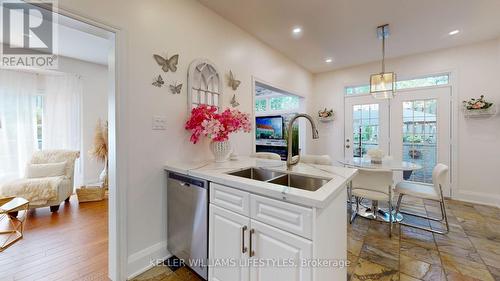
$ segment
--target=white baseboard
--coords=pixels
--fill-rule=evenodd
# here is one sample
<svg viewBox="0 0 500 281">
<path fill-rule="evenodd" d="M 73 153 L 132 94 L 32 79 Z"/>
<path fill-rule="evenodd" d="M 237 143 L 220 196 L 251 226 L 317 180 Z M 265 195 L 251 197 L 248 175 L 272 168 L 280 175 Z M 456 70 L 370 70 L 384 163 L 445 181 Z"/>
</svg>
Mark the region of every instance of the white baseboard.
<svg viewBox="0 0 500 281">
<path fill-rule="evenodd" d="M 467 202 L 476 204 L 480 204 L 492 206 L 500 208 L 500 194 L 488 194 L 471 191 L 469 191 L 459 190 L 459 191 L 453 193 L 452 199 L 454 199 Z"/>
<path fill-rule="evenodd" d="M 167 251 L 166 240 L 153 245 L 147 248 L 132 254 L 128 257 L 127 268 L 127 274 L 128 276 L 127 281 L 141 274 L 150 269 L 154 266 L 153 261 L 160 259 L 166 259 L 172 255 Z"/>
</svg>

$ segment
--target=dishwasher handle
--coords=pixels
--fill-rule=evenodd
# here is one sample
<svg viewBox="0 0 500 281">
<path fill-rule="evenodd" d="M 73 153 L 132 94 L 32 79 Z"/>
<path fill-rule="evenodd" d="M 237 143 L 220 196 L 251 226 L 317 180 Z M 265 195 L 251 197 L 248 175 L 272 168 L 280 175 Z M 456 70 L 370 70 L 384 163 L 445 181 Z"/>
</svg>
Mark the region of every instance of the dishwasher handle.
<svg viewBox="0 0 500 281">
<path fill-rule="evenodd" d="M 171 172 L 168 173 L 168 178 L 171 179 L 178 181 L 182 185 L 188 187 L 192 186 L 201 188 L 206 189 L 207 189 L 207 181 L 201 179 L 195 178 L 180 174 Z"/>
</svg>

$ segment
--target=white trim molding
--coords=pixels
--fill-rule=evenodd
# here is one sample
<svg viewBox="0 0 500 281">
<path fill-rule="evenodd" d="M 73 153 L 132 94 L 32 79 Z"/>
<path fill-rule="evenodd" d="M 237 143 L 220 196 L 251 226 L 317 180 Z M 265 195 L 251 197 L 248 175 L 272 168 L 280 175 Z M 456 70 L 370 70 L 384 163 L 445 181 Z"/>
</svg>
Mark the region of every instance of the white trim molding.
<svg viewBox="0 0 500 281">
<path fill-rule="evenodd" d="M 132 254 L 128 257 L 127 268 L 127 280 L 130 280 L 152 268 L 155 264 L 155 261 L 164 260 L 172 256 L 167 250 L 167 245 L 166 241 L 161 241 L 147 248 Z"/>
<path fill-rule="evenodd" d="M 492 194 L 488 194 L 477 192 L 465 190 L 459 190 L 454 193 L 452 199 L 466 202 L 475 204 L 479 204 L 492 206 L 500 208 L 500 195 Z"/>
</svg>

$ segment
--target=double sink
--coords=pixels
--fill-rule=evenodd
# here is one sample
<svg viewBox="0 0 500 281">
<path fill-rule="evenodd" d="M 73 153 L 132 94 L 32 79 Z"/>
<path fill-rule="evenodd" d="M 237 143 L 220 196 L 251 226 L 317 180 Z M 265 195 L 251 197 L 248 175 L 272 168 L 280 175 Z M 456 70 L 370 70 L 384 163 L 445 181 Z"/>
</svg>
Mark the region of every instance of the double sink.
<svg viewBox="0 0 500 281">
<path fill-rule="evenodd" d="M 327 178 L 315 177 L 288 173 L 270 170 L 264 168 L 252 167 L 245 169 L 241 170 L 227 173 L 231 175 L 240 177 L 279 185 L 310 191 L 315 191 L 319 189 L 332 179 Z"/>
</svg>

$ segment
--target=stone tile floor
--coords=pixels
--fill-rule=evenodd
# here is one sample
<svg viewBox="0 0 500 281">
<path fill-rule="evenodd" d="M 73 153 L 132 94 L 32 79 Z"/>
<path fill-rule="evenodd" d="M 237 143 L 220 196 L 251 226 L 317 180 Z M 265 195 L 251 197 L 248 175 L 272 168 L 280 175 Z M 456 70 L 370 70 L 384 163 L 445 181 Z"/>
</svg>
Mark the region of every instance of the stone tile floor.
<svg viewBox="0 0 500 281">
<path fill-rule="evenodd" d="M 394 228 L 393 237 L 389 240 L 387 224 L 358 217 L 353 224 L 348 226 L 348 257 L 351 262 L 351 266 L 348 270 L 348 279 L 355 281 L 389 280 L 414 281 L 421 280 L 438 281 L 442 280 L 455 281 L 483 280 L 488 281 L 500 281 L 500 209 L 450 200 L 447 204 L 447 212 L 450 225 L 450 232 L 446 235 L 440 235 L 404 226 Z M 436 217 L 440 216 L 438 204 L 431 201 L 416 200 L 409 202 L 405 200 L 403 209 Z M 430 226 L 427 220 L 405 217 L 412 222 L 424 226 Z M 441 227 L 432 221 L 431 227 L 436 228 Z"/>
<path fill-rule="evenodd" d="M 450 233 L 446 235 L 434 234 L 405 226 L 393 228 L 393 236 L 389 240 L 387 224 L 358 217 L 352 225 L 348 225 L 348 258 L 351 262 L 348 272 L 348 280 L 355 281 L 417 281 L 421 280 L 430 281 L 467 281 L 471 280 L 492 281 L 500 281 L 500 209 L 491 207 L 448 200 L 447 205 L 447 211 L 450 224 Z M 156 267 L 133 279 L 137 281 L 195 281 L 202 280 L 186 267 L 173 272 L 166 267 Z M 436 202 L 416 200 L 410 202 L 405 199 L 403 209 L 418 213 L 439 216 L 439 208 Z M 426 220 L 407 218 L 414 223 L 430 226 Z M 432 227 L 439 228 L 438 224 L 432 223 Z"/>
</svg>

